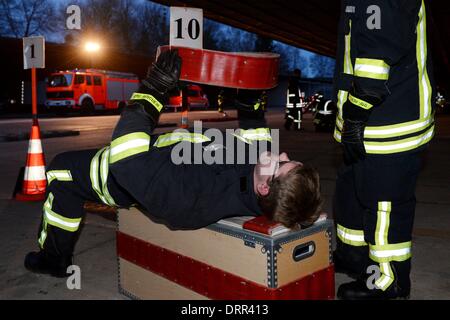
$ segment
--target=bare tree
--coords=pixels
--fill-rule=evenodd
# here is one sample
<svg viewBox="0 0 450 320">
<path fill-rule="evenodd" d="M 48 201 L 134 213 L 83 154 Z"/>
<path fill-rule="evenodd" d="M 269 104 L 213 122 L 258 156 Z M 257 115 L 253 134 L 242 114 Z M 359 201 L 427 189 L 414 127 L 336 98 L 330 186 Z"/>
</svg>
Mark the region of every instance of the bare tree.
<svg viewBox="0 0 450 320">
<path fill-rule="evenodd" d="M 78 37 L 89 37 L 100 38 L 111 48 L 130 53 L 137 53 L 151 55 L 155 53 L 157 46 L 169 43 L 168 22 L 166 18 L 167 10 L 165 7 L 158 6 L 148 1 L 143 2 L 136 0 L 85 0 L 82 6 L 82 32 Z"/>
<path fill-rule="evenodd" d="M 169 44 L 169 28 L 167 18 L 167 9 L 155 6 L 155 5 L 148 2 L 145 2 L 138 7 L 137 14 L 137 25 L 135 34 L 137 35 L 135 47 L 136 51 L 142 54 L 147 54 L 154 55 L 158 46 Z"/>
<path fill-rule="evenodd" d="M 97 39 L 101 38 L 105 43 L 113 43 L 115 32 L 115 28 L 114 17 L 117 12 L 118 0 L 87 0 L 81 5 L 82 17 L 82 30 L 80 36 L 88 38 L 93 36 Z"/>
<path fill-rule="evenodd" d="M 205 49 L 213 50 L 217 50 L 217 41 L 215 37 L 214 38 L 215 31 L 217 27 L 217 23 L 213 21 L 208 19 L 204 19 L 203 30 L 203 45 Z"/>
<path fill-rule="evenodd" d="M 319 77 L 330 78 L 333 76 L 335 63 L 334 59 L 324 56 L 316 54 L 315 54 L 310 57 L 309 62 L 309 68 L 311 71 L 311 76 L 314 77 Z"/>
<path fill-rule="evenodd" d="M 2 36 L 11 36 L 16 38 L 20 38 L 39 34 L 43 34 L 49 31 L 54 31 L 55 27 L 55 21 L 59 19 L 52 3 L 48 0 L 0 0 L 0 31 Z"/>
<path fill-rule="evenodd" d="M 136 41 L 135 32 L 138 22 L 136 16 L 136 12 L 135 8 L 136 4 L 134 0 L 121 0 L 114 20 L 115 28 L 117 32 L 120 37 L 121 44 L 125 51 L 129 51 L 133 49 Z"/>
</svg>

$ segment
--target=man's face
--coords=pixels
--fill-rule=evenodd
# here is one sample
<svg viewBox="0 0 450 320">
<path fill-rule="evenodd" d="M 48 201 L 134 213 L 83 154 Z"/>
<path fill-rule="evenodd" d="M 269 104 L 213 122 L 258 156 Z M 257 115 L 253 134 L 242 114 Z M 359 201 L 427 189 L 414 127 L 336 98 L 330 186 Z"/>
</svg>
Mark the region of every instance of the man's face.
<svg viewBox="0 0 450 320">
<path fill-rule="evenodd" d="M 288 172 L 296 167 L 304 165 L 303 163 L 296 161 L 291 161 L 286 153 L 276 154 L 267 151 L 262 153 L 259 159 L 257 168 L 258 170 L 258 174 L 264 177 L 267 177 L 268 180 L 284 175 Z"/>
</svg>

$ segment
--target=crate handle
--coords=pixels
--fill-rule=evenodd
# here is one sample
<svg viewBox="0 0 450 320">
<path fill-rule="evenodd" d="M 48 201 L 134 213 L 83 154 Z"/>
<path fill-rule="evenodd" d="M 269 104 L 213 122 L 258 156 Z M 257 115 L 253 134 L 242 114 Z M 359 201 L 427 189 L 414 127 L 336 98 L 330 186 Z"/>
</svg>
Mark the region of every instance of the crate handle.
<svg viewBox="0 0 450 320">
<path fill-rule="evenodd" d="M 315 243 L 312 241 L 299 245 L 294 248 L 292 256 L 293 260 L 297 262 L 305 259 L 313 255 L 315 251 Z"/>
</svg>

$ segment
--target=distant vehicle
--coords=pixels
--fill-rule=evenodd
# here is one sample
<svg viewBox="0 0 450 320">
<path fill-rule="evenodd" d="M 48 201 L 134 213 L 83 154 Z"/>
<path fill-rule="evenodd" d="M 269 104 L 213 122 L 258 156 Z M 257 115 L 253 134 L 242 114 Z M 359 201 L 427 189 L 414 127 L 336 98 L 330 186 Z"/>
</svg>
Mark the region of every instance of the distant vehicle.
<svg viewBox="0 0 450 320">
<path fill-rule="evenodd" d="M 317 132 L 332 132 L 334 128 L 336 119 L 337 109 L 336 104 L 331 100 L 326 100 L 320 91 L 311 97 L 305 108 L 309 110 L 313 113 L 313 123 Z"/>
<path fill-rule="evenodd" d="M 121 109 L 126 106 L 126 102 L 138 88 L 139 84 L 139 80 L 136 75 L 129 73 L 111 71 L 92 69 L 77 69 L 70 71 L 61 71 L 51 74 L 47 80 L 46 93 L 47 98 L 46 103 L 47 108 L 51 108 L 58 111 L 80 110 L 84 112 L 91 112 L 97 109 Z"/>
<path fill-rule="evenodd" d="M 190 110 L 193 108 L 209 108 L 209 101 L 207 97 L 204 93 L 202 89 L 199 85 L 187 85 L 188 105 L 188 109 Z M 181 90 L 176 90 L 170 93 L 168 105 L 167 103 L 166 108 L 173 108 L 175 112 L 179 109 L 181 110 L 182 103 L 182 99 Z"/>
</svg>

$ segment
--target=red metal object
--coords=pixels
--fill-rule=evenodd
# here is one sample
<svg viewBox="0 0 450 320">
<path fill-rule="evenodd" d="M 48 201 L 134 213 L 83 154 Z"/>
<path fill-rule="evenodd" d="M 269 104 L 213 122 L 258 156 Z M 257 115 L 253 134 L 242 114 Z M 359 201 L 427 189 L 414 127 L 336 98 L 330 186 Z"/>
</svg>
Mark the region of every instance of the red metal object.
<svg viewBox="0 0 450 320">
<path fill-rule="evenodd" d="M 284 300 L 327 300 L 334 299 L 334 265 L 278 288 L 268 288 L 261 285 L 193 259 L 162 248 L 118 231 L 117 236 L 117 250 L 118 256 L 141 267 L 211 299 L 226 300 L 271 300 L 275 299 Z"/>
<path fill-rule="evenodd" d="M 36 117 L 37 117 L 37 90 L 36 85 L 37 87 L 36 72 L 36 68 L 34 67 L 31 68 L 32 82 L 32 114 L 33 118 Z"/>
<path fill-rule="evenodd" d="M 224 52 L 183 47 L 167 46 L 161 46 L 158 51 L 161 52 L 176 48 L 182 60 L 182 66 L 180 78 L 182 80 L 216 86 L 246 89 L 269 89 L 277 86 L 279 61 L 279 55 L 274 53 L 242 53 Z"/>
</svg>

